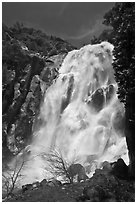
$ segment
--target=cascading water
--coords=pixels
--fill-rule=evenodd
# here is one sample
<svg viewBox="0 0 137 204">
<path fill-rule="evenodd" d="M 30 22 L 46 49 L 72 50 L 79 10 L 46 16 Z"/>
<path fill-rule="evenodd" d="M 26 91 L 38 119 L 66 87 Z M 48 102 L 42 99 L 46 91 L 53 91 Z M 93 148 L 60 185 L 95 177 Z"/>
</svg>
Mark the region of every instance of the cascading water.
<svg viewBox="0 0 137 204">
<path fill-rule="evenodd" d="M 93 170 L 91 166 L 95 161 L 98 167 L 103 161 L 107 161 L 111 162 L 116 160 L 121 157 L 128 163 L 128 158 L 126 140 L 124 136 L 124 107 L 119 101 L 116 93 L 117 89 L 117 85 L 114 78 L 114 72 L 112 66 L 112 54 L 113 46 L 107 42 L 102 42 L 101 44 L 84 46 L 79 50 L 75 50 L 68 53 L 59 71 L 59 75 L 56 81 L 48 89 L 46 93 L 44 102 L 41 108 L 41 112 L 40 116 L 43 121 L 43 124 L 40 128 L 34 135 L 32 143 L 28 148 L 30 152 L 29 158 L 33 157 L 34 159 L 29 160 L 27 167 L 24 171 L 26 175 L 23 181 L 24 183 L 33 182 L 37 180 L 41 180 L 49 175 L 45 171 L 45 161 L 42 156 L 37 156 L 44 152 L 49 153 L 52 149 L 60 150 L 64 158 L 69 162 L 73 161 L 74 156 L 78 158 L 79 163 L 90 169 L 88 173 L 92 176 Z"/>
</svg>

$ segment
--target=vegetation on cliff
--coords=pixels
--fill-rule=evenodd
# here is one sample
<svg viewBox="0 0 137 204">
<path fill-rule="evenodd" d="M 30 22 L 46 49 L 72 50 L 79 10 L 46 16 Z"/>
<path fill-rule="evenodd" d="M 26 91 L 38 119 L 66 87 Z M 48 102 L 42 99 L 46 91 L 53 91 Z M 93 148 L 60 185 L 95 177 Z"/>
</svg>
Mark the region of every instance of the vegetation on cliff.
<svg viewBox="0 0 137 204">
<path fill-rule="evenodd" d="M 68 51 L 69 51 L 75 48 L 69 44 L 62 39 L 51 36 L 48 36 L 42 32 L 42 31 L 24 27 L 21 23 L 16 23 L 13 27 L 9 28 L 3 24 L 2 33 L 2 76 L 2 94 L 3 98 L 2 102 L 3 134 L 2 140 L 3 144 L 3 158 L 7 160 L 10 155 L 15 154 L 27 144 L 31 140 L 31 136 L 33 125 L 38 115 L 44 92 L 57 76 L 59 67 Z"/>
</svg>

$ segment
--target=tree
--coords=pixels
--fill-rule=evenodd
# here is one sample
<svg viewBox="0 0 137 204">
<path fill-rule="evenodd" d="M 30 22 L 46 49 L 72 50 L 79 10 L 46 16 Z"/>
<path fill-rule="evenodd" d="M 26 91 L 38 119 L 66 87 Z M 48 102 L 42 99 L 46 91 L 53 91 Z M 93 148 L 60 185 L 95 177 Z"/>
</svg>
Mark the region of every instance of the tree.
<svg viewBox="0 0 137 204">
<path fill-rule="evenodd" d="M 23 176 L 22 171 L 27 162 L 27 160 L 25 158 L 25 152 L 23 151 L 20 157 L 20 152 L 18 152 L 14 158 L 13 162 L 11 167 L 7 167 L 7 165 L 5 169 L 3 169 L 2 178 L 2 189 L 4 193 L 3 197 L 7 199 L 7 198 L 13 194 L 15 189 L 18 188 L 18 183 L 22 178 L 23 180 Z"/>
<path fill-rule="evenodd" d="M 71 179 L 69 174 L 67 170 L 69 166 L 68 162 L 64 159 L 61 152 L 56 150 L 51 151 L 49 154 L 46 155 L 48 164 L 49 165 L 48 170 L 51 174 L 57 177 L 61 176 L 62 178 L 63 176 L 63 180 L 69 180 L 70 184 L 71 183 Z"/>
<path fill-rule="evenodd" d="M 61 176 L 64 182 L 65 181 L 70 181 L 68 182 L 73 183 L 74 176 L 78 175 L 80 180 L 87 178 L 86 176 L 84 167 L 80 164 L 77 163 L 77 159 L 74 154 L 74 157 L 71 162 L 68 162 L 63 156 L 60 150 L 59 151 L 55 150 L 53 150 L 48 154 L 46 155 L 46 159 L 48 163 L 48 167 L 47 169 L 53 176 L 57 177 Z"/>
<path fill-rule="evenodd" d="M 125 106 L 125 118 L 126 116 L 125 132 L 129 151 L 130 165 L 130 173 L 134 178 L 135 156 L 135 3 L 133 2 L 125 2 L 121 3 L 116 3 L 114 7 L 107 13 L 105 14 L 104 19 L 104 24 L 113 28 L 113 32 L 114 58 L 113 66 L 115 71 L 115 77 L 118 84 L 118 96 L 121 102 L 123 102 Z"/>
</svg>

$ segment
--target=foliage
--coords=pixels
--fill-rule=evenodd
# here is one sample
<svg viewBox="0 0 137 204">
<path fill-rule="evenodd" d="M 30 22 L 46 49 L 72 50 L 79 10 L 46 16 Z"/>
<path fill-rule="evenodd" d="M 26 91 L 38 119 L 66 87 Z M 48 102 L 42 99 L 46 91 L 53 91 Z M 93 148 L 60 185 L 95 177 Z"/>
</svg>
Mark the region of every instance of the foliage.
<svg viewBox="0 0 137 204">
<path fill-rule="evenodd" d="M 46 83 L 46 88 L 51 85 L 53 80 L 57 77 L 58 73 L 58 69 L 51 69 L 51 64 L 55 64 L 48 58 L 54 55 L 66 53 L 74 48 L 68 43 L 60 39 L 53 36 L 48 36 L 44 33 L 42 31 L 31 28 L 24 27 L 21 23 L 17 22 L 15 25 L 9 28 L 3 24 L 2 29 L 2 95 L 2 102 L 3 136 L 2 140 L 3 144 L 3 157 L 7 159 L 11 152 L 15 154 L 15 149 L 21 149 L 30 141 L 32 132 L 32 128 L 38 114 L 39 114 L 40 106 L 44 93 L 40 85 Z M 11 139 L 12 137 L 12 143 L 14 144 L 11 149 Z"/>
<path fill-rule="evenodd" d="M 22 24 L 18 22 L 10 28 L 7 28 L 7 26 L 3 25 L 3 39 L 10 38 L 16 39 L 26 46 L 31 51 L 37 52 L 44 56 L 48 55 L 52 50 L 57 52 L 55 53 L 58 54 L 62 52 L 67 52 L 72 50 L 73 46 L 67 42 L 57 37 L 53 36 L 49 36 L 44 33 L 40 30 L 34 30 L 36 29 L 26 27 Z M 6 33 L 4 32 L 6 29 Z"/>
<path fill-rule="evenodd" d="M 115 45 L 114 51 L 114 55 L 115 59 L 113 65 L 115 72 L 116 79 L 118 83 L 119 87 L 119 97 L 122 102 L 126 103 L 126 98 L 128 97 L 129 93 L 133 91 L 135 87 L 135 35 L 135 6 L 134 2 L 127 2 L 125 3 L 116 3 L 114 7 L 104 16 L 105 20 L 104 19 L 104 24 L 108 25 L 113 27 L 113 32 L 115 33 L 113 41 L 114 47 Z"/>
<path fill-rule="evenodd" d="M 118 94 L 119 100 L 123 102 L 125 106 L 126 128 L 125 132 L 126 134 L 127 143 L 129 151 L 129 155 L 131 164 L 131 171 L 134 171 L 135 143 L 135 3 L 133 2 L 124 2 L 122 3 L 116 3 L 114 7 L 104 16 L 104 24 L 113 28 L 113 33 L 114 39 L 113 37 L 114 51 L 114 60 L 113 65 L 115 72 L 115 77 L 118 84 Z"/>
<path fill-rule="evenodd" d="M 125 110 L 126 126 L 125 131 L 129 153 L 130 161 L 133 165 L 132 169 L 134 169 L 135 146 L 135 2 L 124 2 L 122 3 L 115 3 L 114 7 L 110 11 L 105 14 L 103 23 L 109 27 L 98 37 L 94 36 L 91 40 L 91 44 L 99 43 L 102 41 L 108 41 L 114 45 L 114 49 L 113 54 L 114 56 L 113 67 L 115 71 L 115 77 L 118 84 L 118 96 L 121 102 L 123 102 L 125 106 Z"/>
</svg>

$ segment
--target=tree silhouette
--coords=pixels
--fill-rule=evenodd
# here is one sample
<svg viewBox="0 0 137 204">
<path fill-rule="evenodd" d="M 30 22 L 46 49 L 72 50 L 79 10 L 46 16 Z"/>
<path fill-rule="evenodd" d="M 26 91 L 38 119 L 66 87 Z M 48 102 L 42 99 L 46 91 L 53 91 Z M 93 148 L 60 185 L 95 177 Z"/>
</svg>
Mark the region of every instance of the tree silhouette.
<svg viewBox="0 0 137 204">
<path fill-rule="evenodd" d="M 107 13 L 105 14 L 104 19 L 104 24 L 113 28 L 113 34 L 114 56 L 114 60 L 113 65 L 115 72 L 115 77 L 118 84 L 118 96 L 121 102 L 123 102 L 125 106 L 125 115 L 126 119 L 125 132 L 129 151 L 130 165 L 130 172 L 133 177 L 134 175 L 135 152 L 135 3 L 133 2 L 125 2 L 121 3 L 116 3 L 114 7 Z"/>
</svg>

